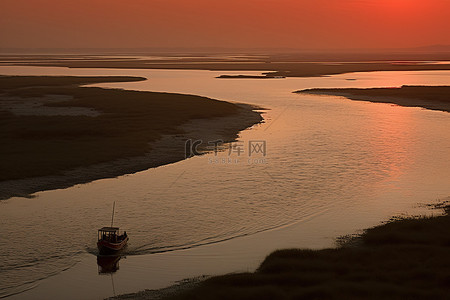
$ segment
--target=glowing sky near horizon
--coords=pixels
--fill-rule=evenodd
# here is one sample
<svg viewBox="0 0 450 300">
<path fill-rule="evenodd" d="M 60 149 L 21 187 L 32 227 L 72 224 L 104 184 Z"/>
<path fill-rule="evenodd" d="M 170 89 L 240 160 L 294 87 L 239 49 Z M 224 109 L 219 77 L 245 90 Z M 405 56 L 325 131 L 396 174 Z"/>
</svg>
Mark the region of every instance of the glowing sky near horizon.
<svg viewBox="0 0 450 300">
<path fill-rule="evenodd" d="M 64 48 L 69 47 L 119 48 L 136 47 L 213 47 L 246 48 L 283 47 L 306 49 L 365 48 L 398 48 L 450 43 L 450 0 L 244 0 L 72 0 L 0 0 L 0 47 Z"/>
</svg>

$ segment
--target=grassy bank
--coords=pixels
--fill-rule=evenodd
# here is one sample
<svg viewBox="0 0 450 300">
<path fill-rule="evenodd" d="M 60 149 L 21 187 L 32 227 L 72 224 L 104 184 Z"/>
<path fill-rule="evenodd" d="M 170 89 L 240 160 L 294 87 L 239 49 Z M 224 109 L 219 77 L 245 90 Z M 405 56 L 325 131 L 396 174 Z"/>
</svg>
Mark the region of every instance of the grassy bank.
<svg viewBox="0 0 450 300">
<path fill-rule="evenodd" d="M 44 112 L 46 108 L 87 108 L 98 113 L 98 116 L 80 115 L 68 115 L 16 114 L 3 107 L 0 111 L 0 154 L 2 161 L 0 173 L 0 181 L 59 174 L 69 169 L 101 163 L 123 158 L 143 155 L 152 149 L 152 142 L 167 134 L 182 134 L 181 125 L 191 120 L 229 116 L 237 113 L 240 109 L 236 104 L 190 95 L 105 89 L 93 87 L 80 87 L 80 85 L 94 83 L 145 80 L 137 77 L 56 77 L 0 76 L 0 101 L 14 107 L 17 103 L 40 102 L 39 110 Z M 226 131 L 228 126 L 224 125 L 221 131 Z M 232 136 L 239 132 L 233 128 Z M 242 125 L 240 130 L 246 129 L 247 125 Z M 184 153 L 184 148 L 179 150 Z"/>
<path fill-rule="evenodd" d="M 305 93 L 323 95 L 330 95 L 343 96 L 353 100 L 388 103 L 391 103 L 403 106 L 423 107 L 425 108 L 450 112 L 450 86 L 403 86 L 396 88 L 341 88 L 309 89 L 297 91 L 296 93 Z"/>
<path fill-rule="evenodd" d="M 340 248 L 319 250 L 296 249 L 280 250 L 269 255 L 254 273 L 232 274 L 210 278 L 195 286 L 166 299 L 447 299 L 450 291 L 450 220 L 448 203 L 439 206 L 447 212 L 440 216 L 391 220 L 386 224 L 366 230 L 362 236 L 348 240 Z M 144 294 L 135 299 L 146 299 Z"/>
</svg>

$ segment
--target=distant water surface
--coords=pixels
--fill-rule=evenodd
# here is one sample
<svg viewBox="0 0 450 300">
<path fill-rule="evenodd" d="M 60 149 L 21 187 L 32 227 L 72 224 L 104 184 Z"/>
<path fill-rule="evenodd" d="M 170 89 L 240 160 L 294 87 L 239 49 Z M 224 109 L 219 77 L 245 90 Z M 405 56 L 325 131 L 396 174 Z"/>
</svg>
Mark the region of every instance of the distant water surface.
<svg viewBox="0 0 450 300">
<path fill-rule="evenodd" d="M 126 259 L 117 273 L 114 293 L 124 293 L 152 287 L 161 287 L 188 276 L 252 269 L 272 250 L 285 247 L 330 247 L 337 236 L 350 233 L 379 223 L 396 214 L 411 214 L 425 212 L 419 204 L 434 202 L 450 195 L 450 117 L 448 113 L 376 103 L 351 101 L 341 97 L 292 94 L 296 90 L 309 88 L 342 87 L 379 87 L 409 84 L 441 85 L 449 83 L 450 71 L 354 73 L 328 77 L 272 79 L 215 79 L 217 75 L 237 73 L 176 70 L 132 70 L 25 67 L 0 67 L 0 74 L 31 75 L 134 75 L 150 78 L 144 82 L 99 84 L 103 87 L 195 94 L 223 100 L 249 103 L 270 109 L 264 113 L 265 122 L 241 133 L 238 144 L 228 152 L 213 153 L 115 179 L 100 180 L 66 189 L 41 192 L 34 199 L 14 198 L 0 202 L 0 297 L 31 288 L 36 289 L 17 295 L 24 298 L 45 297 L 56 291 L 54 286 L 74 278 L 68 289 L 86 288 L 84 297 L 108 297 L 114 292 L 103 289 L 110 279 L 97 275 L 95 260 L 96 229 L 109 224 L 112 203 L 116 200 L 116 224 L 126 229 L 131 238 Z M 267 148 L 266 156 L 249 156 L 249 141 L 264 142 Z M 192 269 L 192 264 L 212 261 L 216 261 L 206 268 Z M 150 262 L 161 269 L 142 268 Z M 256 72 L 237 72 L 241 74 L 260 74 Z M 238 155 L 236 147 L 244 150 Z"/>
</svg>

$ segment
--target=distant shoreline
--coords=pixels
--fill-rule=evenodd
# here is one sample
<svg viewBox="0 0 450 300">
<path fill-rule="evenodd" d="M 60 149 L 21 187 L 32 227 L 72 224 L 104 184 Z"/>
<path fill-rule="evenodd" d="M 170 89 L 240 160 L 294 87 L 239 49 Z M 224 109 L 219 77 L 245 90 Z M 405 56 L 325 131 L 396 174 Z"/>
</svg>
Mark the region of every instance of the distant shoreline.
<svg viewBox="0 0 450 300">
<path fill-rule="evenodd" d="M 261 121 L 262 117 L 251 105 L 231 103 L 198 96 L 166 93 L 143 92 L 89 87 L 80 87 L 79 84 L 145 80 L 144 78 L 130 77 L 15 76 L 0 76 L 0 100 L 10 106 L 0 108 L 3 121 L 0 133 L 0 142 L 9 147 L 0 149 L 2 157 L 2 168 L 0 184 L 0 200 L 15 197 L 30 197 L 30 194 L 40 191 L 64 188 L 105 178 L 110 178 L 146 170 L 150 168 L 172 163 L 185 159 L 185 141 L 189 139 L 206 141 L 221 140 L 228 142 L 235 140 L 239 132 Z M 27 108 L 29 102 L 40 102 L 39 106 Z M 78 115 L 63 115 L 71 111 L 82 112 Z M 84 111 L 97 113 L 97 115 L 83 115 Z M 12 109 L 17 108 L 12 113 L 8 108 Z M 53 114 L 60 111 L 62 115 Z"/>
<path fill-rule="evenodd" d="M 294 77 L 316 77 L 358 72 L 391 71 L 427 71 L 450 70 L 450 64 L 434 64 L 428 62 L 436 57 L 432 56 L 421 56 L 422 60 L 403 61 L 373 60 L 354 61 L 356 56 L 349 56 L 343 61 L 333 61 L 330 57 L 322 61 L 308 60 L 301 56 L 289 55 L 278 55 L 254 56 L 248 55 L 245 59 L 239 58 L 232 58 L 222 59 L 212 56 L 205 55 L 201 56 L 188 56 L 181 58 L 174 56 L 167 56 L 157 60 L 147 58 L 137 59 L 119 55 L 104 57 L 100 55 L 81 55 L 82 59 L 73 59 L 73 55 L 0 55 L 0 66 L 35 66 L 81 68 L 141 69 L 170 69 L 224 71 L 251 71 L 262 72 L 262 75 L 246 75 L 242 74 L 226 75 L 221 78 L 250 78 L 254 76 L 261 78 Z"/>
<path fill-rule="evenodd" d="M 284 76 L 278 76 L 260 75 L 221 75 L 215 78 L 224 79 L 280 79 L 287 78 Z"/>
<path fill-rule="evenodd" d="M 295 93 L 321 95 L 343 96 L 351 100 L 362 101 L 366 101 L 380 103 L 390 103 L 407 107 L 420 107 L 432 110 L 437 110 L 446 112 L 450 112 L 450 86 L 404 86 L 396 88 L 370 88 L 366 89 L 362 88 L 343 88 L 307 89 L 294 92 Z"/>
</svg>

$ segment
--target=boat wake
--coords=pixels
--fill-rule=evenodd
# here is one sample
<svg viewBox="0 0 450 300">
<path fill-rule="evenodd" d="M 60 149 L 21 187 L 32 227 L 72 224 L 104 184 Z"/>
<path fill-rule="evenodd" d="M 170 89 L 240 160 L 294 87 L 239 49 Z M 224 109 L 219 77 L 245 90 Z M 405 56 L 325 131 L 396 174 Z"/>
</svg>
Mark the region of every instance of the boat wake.
<svg viewBox="0 0 450 300">
<path fill-rule="evenodd" d="M 170 245 L 157 245 L 161 243 L 157 241 L 142 244 L 142 245 L 134 245 L 132 235 L 130 235 L 130 241 L 120 254 L 122 256 L 145 255 L 162 253 L 190 249 L 202 246 L 225 242 L 234 239 L 252 235 L 293 225 L 299 221 L 291 221 L 283 223 L 274 226 L 258 230 L 246 232 L 242 229 L 231 234 L 227 235 L 220 235 L 208 237 L 197 241 Z M 91 254 L 95 255 L 99 255 L 99 250 L 95 247 L 86 246 L 86 251 Z"/>
</svg>

